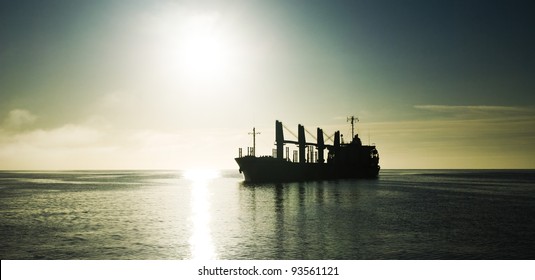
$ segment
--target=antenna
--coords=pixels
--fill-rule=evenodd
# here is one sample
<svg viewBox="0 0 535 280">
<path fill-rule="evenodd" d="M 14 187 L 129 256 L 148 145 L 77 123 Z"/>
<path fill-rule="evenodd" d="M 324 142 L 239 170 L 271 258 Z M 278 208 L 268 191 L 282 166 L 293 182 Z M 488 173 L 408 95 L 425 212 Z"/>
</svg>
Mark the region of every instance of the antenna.
<svg viewBox="0 0 535 280">
<path fill-rule="evenodd" d="M 348 123 L 350 120 L 352 129 L 352 134 L 351 139 L 353 139 L 355 134 L 354 133 L 354 125 L 355 119 L 358 123 L 359 119 L 358 118 L 354 116 L 349 116 L 351 117 L 347 117 L 347 119 Z"/>
<path fill-rule="evenodd" d="M 252 133 L 253 137 L 253 147 L 252 156 L 255 156 L 256 144 L 256 134 L 260 134 L 260 132 L 256 132 L 255 129 L 255 127 L 253 127 L 253 131 L 247 134 L 251 135 Z"/>
</svg>

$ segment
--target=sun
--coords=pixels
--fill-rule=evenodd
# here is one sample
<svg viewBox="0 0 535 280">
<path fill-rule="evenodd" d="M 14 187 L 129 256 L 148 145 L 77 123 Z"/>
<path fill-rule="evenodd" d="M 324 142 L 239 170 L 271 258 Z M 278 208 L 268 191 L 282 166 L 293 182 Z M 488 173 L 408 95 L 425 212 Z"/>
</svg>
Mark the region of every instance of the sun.
<svg viewBox="0 0 535 280">
<path fill-rule="evenodd" d="M 244 73 L 247 52 L 239 30 L 227 17 L 223 17 L 221 13 L 205 11 L 199 12 L 188 11 L 178 12 L 161 14 L 150 26 L 152 40 L 150 44 L 151 56 L 154 62 L 152 70 L 160 83 L 160 86 L 169 86 L 184 89 L 192 89 L 196 92 L 207 88 L 215 90 L 224 86 L 237 84 L 241 80 Z"/>
<path fill-rule="evenodd" d="M 193 17 L 185 23 L 184 29 L 182 51 L 182 64 L 185 70 L 195 77 L 211 77 L 224 74 L 231 67 L 231 59 L 232 53 L 227 39 L 217 25 L 217 16 L 213 14 L 206 14 Z"/>
</svg>

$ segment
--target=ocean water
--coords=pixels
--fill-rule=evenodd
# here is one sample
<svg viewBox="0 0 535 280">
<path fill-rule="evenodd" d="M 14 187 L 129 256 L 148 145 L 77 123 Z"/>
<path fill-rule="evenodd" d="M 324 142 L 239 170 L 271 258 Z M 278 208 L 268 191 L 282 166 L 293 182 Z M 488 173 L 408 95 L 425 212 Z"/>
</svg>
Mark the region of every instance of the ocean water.
<svg viewBox="0 0 535 280">
<path fill-rule="evenodd" d="M 233 170 L 215 173 L 170 171 L 76 171 L 54 172 L 0 172 L 0 259 L 385 259 L 535 259 L 535 170 L 383 170 L 377 180 L 350 180 L 273 184 L 245 184 L 240 174 Z"/>
</svg>

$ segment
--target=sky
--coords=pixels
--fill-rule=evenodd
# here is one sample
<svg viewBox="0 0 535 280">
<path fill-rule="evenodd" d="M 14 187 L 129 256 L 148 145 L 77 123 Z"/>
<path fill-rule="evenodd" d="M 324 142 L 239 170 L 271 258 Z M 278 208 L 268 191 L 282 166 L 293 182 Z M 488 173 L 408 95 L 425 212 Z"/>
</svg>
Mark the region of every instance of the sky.
<svg viewBox="0 0 535 280">
<path fill-rule="evenodd" d="M 319 126 L 330 135 L 339 130 L 348 138 L 352 131 L 347 116 L 358 116 L 357 131 L 365 144 L 374 143 L 379 150 L 382 168 L 535 168 L 535 17 L 535 5 L 528 1 L 337 1 L 296 0 L 162 1 L 37 1 L 0 1 L 0 170 L 144 169 L 238 168 L 234 160 L 240 147 L 252 146 L 251 128 L 256 127 L 257 154 L 273 154 L 275 120 L 280 120 L 295 133 L 300 123 L 312 132 Z"/>
</svg>

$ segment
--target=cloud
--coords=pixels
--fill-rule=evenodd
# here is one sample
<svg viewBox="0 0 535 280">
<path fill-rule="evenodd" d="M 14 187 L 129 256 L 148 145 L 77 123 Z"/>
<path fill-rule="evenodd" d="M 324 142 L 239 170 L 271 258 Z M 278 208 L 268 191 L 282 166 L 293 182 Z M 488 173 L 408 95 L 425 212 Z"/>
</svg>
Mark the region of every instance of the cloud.
<svg viewBox="0 0 535 280">
<path fill-rule="evenodd" d="M 18 129 L 31 125 L 36 121 L 37 117 L 31 113 L 27 110 L 21 109 L 14 109 L 9 112 L 4 120 L 3 125 L 3 127 L 11 129 Z"/>
<path fill-rule="evenodd" d="M 485 127 L 492 130 L 501 131 L 515 129 L 519 127 L 527 128 L 527 124 L 532 124 L 535 120 L 535 107 L 525 106 L 491 106 L 485 105 L 463 106 L 437 105 L 416 105 L 413 107 L 421 112 L 427 112 L 425 116 L 417 117 L 422 120 L 432 120 L 443 124 L 448 121 L 457 121 L 456 126 L 464 126 L 470 124 L 481 128 Z"/>
<path fill-rule="evenodd" d="M 81 126 L 81 125 L 68 124 L 61 127 L 50 130 L 37 129 L 26 133 L 16 135 L 14 138 L 17 142 L 30 144 L 33 146 L 46 148 L 71 147 L 81 147 L 94 145 L 96 143 L 102 138 L 102 133 L 95 129 L 88 127 Z"/>
<path fill-rule="evenodd" d="M 225 129 L 207 131 L 200 129 L 175 130 L 118 128 L 101 117 L 92 117 L 87 121 L 80 123 L 68 123 L 50 129 L 40 128 L 33 128 L 25 130 L 0 130 L 0 169 L 76 170 L 87 169 L 185 169 L 194 166 L 201 167 L 234 166 L 233 158 L 236 154 L 234 138 L 231 137 L 235 132 L 230 132 Z"/>
<path fill-rule="evenodd" d="M 218 129 L 194 128 L 151 128 L 125 127 L 100 116 L 93 116 L 80 123 L 66 123 L 53 128 L 36 128 L 31 113 L 12 110 L 3 124 L 20 125 L 27 128 L 18 130 L 0 129 L 0 169 L 185 169 L 193 167 L 213 167 L 236 168 L 233 159 L 237 154 L 238 148 L 251 146 L 251 138 L 246 131 L 223 127 Z M 529 107 L 417 105 L 416 109 L 428 111 L 423 117 L 386 122 L 358 123 L 359 135 L 365 143 L 376 143 L 381 154 L 381 165 L 386 168 L 534 168 L 535 149 L 531 147 L 535 140 L 535 113 Z M 263 133 L 256 139 L 259 154 L 271 154 L 274 131 L 270 128 L 256 128 Z M 336 130 L 323 127 L 328 133 Z M 433 114 L 432 119 L 426 114 Z"/>
<path fill-rule="evenodd" d="M 369 126 L 373 142 L 377 143 L 379 150 L 382 155 L 382 165 L 387 168 L 534 168 L 535 149 L 531 147 L 535 140 L 535 110 L 530 107 L 494 106 L 458 106 L 436 105 L 418 105 L 413 108 L 428 111 L 428 114 L 410 119 L 401 119 L 396 121 L 361 124 L 366 132 Z"/>
<path fill-rule="evenodd" d="M 45 129 L 39 128 L 28 130 L 5 132 L 7 131 L 0 131 L 0 169 L 71 169 L 86 168 L 100 157 L 102 161 L 106 160 L 105 155 L 109 153 L 114 148 L 105 142 L 104 132 L 98 129 L 79 124 L 66 124 L 62 126 L 50 129 Z"/>
<path fill-rule="evenodd" d="M 511 106 L 499 106 L 477 105 L 468 105 L 470 106 L 462 105 L 454 105 L 456 106 L 448 105 L 414 105 L 414 108 L 428 111 L 446 113 L 525 113 L 534 112 L 534 108 L 527 107 Z"/>
</svg>

